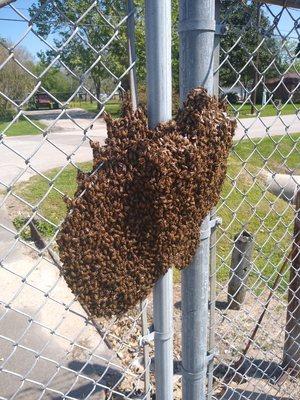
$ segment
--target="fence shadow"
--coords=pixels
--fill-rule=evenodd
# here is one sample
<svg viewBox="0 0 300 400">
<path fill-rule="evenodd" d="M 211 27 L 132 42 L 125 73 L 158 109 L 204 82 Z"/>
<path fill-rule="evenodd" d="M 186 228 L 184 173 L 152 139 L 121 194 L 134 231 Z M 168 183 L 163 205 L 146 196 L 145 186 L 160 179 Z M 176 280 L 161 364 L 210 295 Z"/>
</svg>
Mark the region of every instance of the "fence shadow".
<svg viewBox="0 0 300 400">
<path fill-rule="evenodd" d="M 225 392 L 225 393 L 216 396 L 212 396 L 214 400 L 294 400 L 290 397 L 275 396 L 273 395 L 261 393 L 254 391 L 250 391 L 241 389 L 237 389 L 227 388 Z"/>
<path fill-rule="evenodd" d="M 238 372 L 246 377 L 259 378 L 259 379 L 276 380 L 281 376 L 284 371 L 283 367 L 279 364 L 275 362 L 268 361 L 259 359 L 245 358 L 241 366 L 239 367 Z"/>
<path fill-rule="evenodd" d="M 283 367 L 278 363 L 265 360 L 250 358 L 245 358 L 242 363 L 238 366 L 234 364 L 220 364 L 215 367 L 214 372 L 214 376 L 220 379 L 224 379 L 226 382 L 231 381 L 238 381 L 240 382 L 242 378 L 250 378 L 263 379 L 271 381 L 277 381 L 282 375 L 284 371 Z"/>
<path fill-rule="evenodd" d="M 85 363 L 80 361 L 70 361 L 67 365 L 71 370 L 82 375 L 83 377 L 79 377 L 75 383 L 73 389 L 71 386 L 75 379 L 69 380 L 69 389 L 63 394 L 74 398 L 83 399 L 87 397 L 90 399 L 96 398 L 94 399 L 100 400 L 105 399 L 106 391 L 105 387 L 111 388 L 115 386 L 119 382 L 123 375 L 117 370 L 113 368 L 108 368 L 104 365 L 96 364 L 89 364 L 85 366 Z M 84 377 L 91 377 L 97 384 L 97 385 L 87 379 L 84 379 Z M 54 400 L 61 400 L 61 396 L 56 396 L 51 399 Z M 67 378 L 68 373 L 66 373 L 64 378 Z M 97 380 L 97 376 L 99 377 Z"/>
</svg>

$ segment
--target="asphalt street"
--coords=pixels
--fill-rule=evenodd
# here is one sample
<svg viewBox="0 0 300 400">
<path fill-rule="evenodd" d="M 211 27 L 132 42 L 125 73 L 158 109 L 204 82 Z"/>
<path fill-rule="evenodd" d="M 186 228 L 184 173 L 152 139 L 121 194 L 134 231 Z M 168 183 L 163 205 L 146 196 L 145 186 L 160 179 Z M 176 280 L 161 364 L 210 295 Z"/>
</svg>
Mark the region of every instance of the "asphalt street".
<svg viewBox="0 0 300 400">
<path fill-rule="evenodd" d="M 70 117 L 66 116 L 56 121 L 60 111 L 53 110 L 49 111 L 43 111 L 39 114 L 35 111 L 27 113 L 30 118 L 35 119 L 39 116 L 39 120 L 49 127 L 49 131 L 46 136 L 40 135 L 36 135 L 5 137 L 0 143 L 0 184 L 9 185 L 13 185 L 16 181 L 20 182 L 28 180 L 32 176 L 38 173 L 42 173 L 52 168 L 64 166 L 71 162 L 75 163 L 87 161 L 92 159 L 92 151 L 89 143 L 89 139 L 103 143 L 106 136 L 106 125 L 102 118 L 93 122 L 93 115 L 86 113 L 81 110 L 74 109 L 68 112 Z"/>
<path fill-rule="evenodd" d="M 281 117 L 277 117 L 273 116 L 272 117 L 252 118 L 244 118 L 239 120 L 236 131 L 235 135 L 235 139 L 260 138 L 268 136 L 284 135 L 288 133 L 295 133 L 300 132 L 300 115 L 293 114 L 291 115 L 285 115 Z"/>
</svg>

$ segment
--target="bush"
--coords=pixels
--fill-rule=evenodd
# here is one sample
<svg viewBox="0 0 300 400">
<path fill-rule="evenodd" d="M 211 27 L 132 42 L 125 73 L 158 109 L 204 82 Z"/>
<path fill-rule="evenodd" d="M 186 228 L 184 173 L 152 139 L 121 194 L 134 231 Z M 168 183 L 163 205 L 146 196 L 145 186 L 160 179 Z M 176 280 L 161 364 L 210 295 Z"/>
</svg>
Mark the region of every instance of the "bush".
<svg viewBox="0 0 300 400">
<path fill-rule="evenodd" d="M 225 95 L 224 95 L 223 99 L 224 97 L 229 103 L 233 104 L 238 103 L 239 99 L 238 94 L 234 92 L 230 92 Z"/>
<path fill-rule="evenodd" d="M 14 115 L 15 114 L 13 109 L 11 108 L 7 108 L 9 109 L 4 108 L 0 102 L 0 121 L 11 121 L 13 119 Z"/>
</svg>

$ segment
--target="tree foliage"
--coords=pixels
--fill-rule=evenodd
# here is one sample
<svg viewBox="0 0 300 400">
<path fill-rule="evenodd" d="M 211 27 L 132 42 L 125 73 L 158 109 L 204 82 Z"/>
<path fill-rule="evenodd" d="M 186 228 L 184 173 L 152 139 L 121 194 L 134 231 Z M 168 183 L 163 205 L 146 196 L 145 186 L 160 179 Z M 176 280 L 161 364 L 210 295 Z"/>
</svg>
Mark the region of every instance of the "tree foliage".
<svg viewBox="0 0 300 400">
<path fill-rule="evenodd" d="M 254 1 L 246 2 L 231 0 L 223 0 L 221 8 L 221 20 L 227 28 L 227 33 L 221 39 L 221 58 L 222 66 L 220 69 L 220 79 L 221 85 L 227 86 L 234 84 L 238 79 L 246 86 L 252 85 L 254 79 L 255 69 L 264 74 L 265 79 L 277 75 L 284 67 L 282 59 L 282 55 L 279 41 L 273 35 L 273 28 L 269 19 L 262 10 L 258 11 L 259 3 Z"/>
<path fill-rule="evenodd" d="M 34 88 L 35 81 L 28 72 L 19 65 L 20 64 L 29 70 L 32 69 L 33 63 L 32 55 L 22 46 L 17 46 L 13 52 L 13 57 L 0 69 L 0 91 L 6 96 L 0 95 L 0 117 L 3 118 L 9 114 L 9 110 L 12 105 L 6 97 L 7 97 L 17 103 L 23 101 L 26 97 Z M 11 48 L 13 43 L 6 39 L 0 38 L 0 65 L 4 63 L 9 58 L 10 54 L 9 48 Z"/>
<path fill-rule="evenodd" d="M 125 69 L 127 56 L 125 43 L 117 43 L 115 38 L 125 36 L 126 24 L 117 29 L 118 24 L 124 11 L 124 1 L 116 1 L 112 2 L 106 1 L 99 1 L 98 6 L 89 11 L 92 2 L 88 0 L 59 0 L 55 2 L 48 2 L 41 13 L 34 19 L 38 33 L 45 39 L 52 35 L 60 56 L 59 61 L 66 71 L 76 79 L 79 84 L 86 84 L 90 76 L 97 98 L 100 98 L 102 81 L 117 79 Z M 49 63 L 57 55 L 57 51 L 50 50 L 38 55 Z M 33 18 L 41 7 L 42 0 L 38 0 L 36 4 L 31 7 L 30 13 Z"/>
<path fill-rule="evenodd" d="M 127 13 L 126 2 L 119 0 L 99 0 L 97 6 L 88 11 L 92 4 L 91 0 L 58 0 L 46 3 L 36 19 L 34 18 L 44 0 L 39 0 L 31 8 L 30 13 L 39 34 L 44 38 L 54 37 L 54 41 L 60 56 L 59 60 L 69 73 L 79 77 L 78 84 L 87 82 L 89 76 L 93 84 L 91 90 L 95 91 L 98 99 L 105 81 L 108 87 L 112 88 L 112 81 L 117 82 L 119 77 L 122 77 L 122 86 L 128 90 L 128 77 L 123 75 L 128 65 L 127 39 L 126 34 L 127 30 L 126 23 L 118 25 Z M 261 11 L 259 25 L 257 19 L 257 1 L 248 1 L 222 0 L 221 5 L 221 18 L 228 28 L 225 36 L 221 38 L 221 61 L 225 61 L 220 71 L 220 80 L 222 85 L 232 85 L 238 78 L 246 86 L 252 85 L 255 69 L 254 65 L 267 77 L 276 76 L 284 66 L 279 41 L 274 38 L 271 24 L 267 16 Z M 138 58 L 137 69 L 139 85 L 145 88 L 146 74 L 146 38 L 144 16 L 144 0 L 136 0 L 136 50 Z M 174 88 L 178 93 L 179 76 L 178 0 L 174 0 L 172 4 L 172 56 L 173 82 Z M 39 56 L 49 62 L 58 54 L 54 51 L 50 50 Z"/>
<path fill-rule="evenodd" d="M 33 69 L 36 76 L 42 76 L 41 81 L 43 88 L 51 93 L 55 96 L 62 101 L 67 100 L 76 89 L 77 85 L 75 80 L 71 76 L 67 74 L 58 67 L 53 67 L 49 69 L 45 75 L 42 75 L 47 66 L 46 62 L 41 61 L 35 64 Z"/>
</svg>

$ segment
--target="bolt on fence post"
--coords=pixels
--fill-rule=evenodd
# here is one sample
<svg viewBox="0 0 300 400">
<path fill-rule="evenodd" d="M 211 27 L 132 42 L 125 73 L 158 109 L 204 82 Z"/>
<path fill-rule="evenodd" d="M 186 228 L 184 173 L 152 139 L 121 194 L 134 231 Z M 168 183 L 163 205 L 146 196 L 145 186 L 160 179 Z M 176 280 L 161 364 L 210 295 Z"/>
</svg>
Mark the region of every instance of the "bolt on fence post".
<svg viewBox="0 0 300 400">
<path fill-rule="evenodd" d="M 147 95 L 149 124 L 150 128 L 155 127 L 159 122 L 166 121 L 172 118 L 171 52 L 171 0 L 145 0 L 145 7 L 147 74 Z M 157 283 L 154 288 L 153 299 L 154 326 L 155 332 L 155 368 L 156 390 L 156 400 L 173 400 L 173 315 L 172 317 L 173 305 L 172 270 L 170 269 Z"/>
<path fill-rule="evenodd" d="M 200 242 L 191 265 L 182 272 L 182 377 L 182 384 L 183 400 L 204 400 L 206 395 L 207 353 L 208 317 L 209 268 L 210 238 L 210 219 L 209 214 L 202 223 L 200 231 Z M 180 96 L 181 104 L 185 99 L 188 91 L 198 86 L 204 86 L 211 95 L 213 91 L 213 58 L 215 23 L 215 0 L 180 0 L 180 20 L 179 24 L 180 44 Z"/>
</svg>

